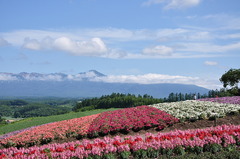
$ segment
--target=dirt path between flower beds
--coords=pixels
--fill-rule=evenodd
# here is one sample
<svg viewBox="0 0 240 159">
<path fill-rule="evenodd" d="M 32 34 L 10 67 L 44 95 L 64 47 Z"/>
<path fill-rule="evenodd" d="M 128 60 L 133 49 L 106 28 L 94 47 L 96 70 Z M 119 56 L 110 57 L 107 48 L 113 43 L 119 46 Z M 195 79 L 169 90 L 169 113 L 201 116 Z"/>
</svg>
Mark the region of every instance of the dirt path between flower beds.
<svg viewBox="0 0 240 159">
<path fill-rule="evenodd" d="M 223 118 L 218 118 L 217 117 L 216 122 L 213 120 L 198 120 L 194 122 L 185 122 L 177 123 L 172 126 L 166 128 L 160 131 L 157 131 L 153 128 L 146 130 L 141 130 L 138 132 L 136 132 L 132 131 L 127 134 L 124 134 L 118 133 L 114 135 L 108 135 L 109 137 L 113 137 L 117 135 L 123 137 L 131 135 L 139 135 L 143 137 L 144 137 L 146 133 L 150 133 L 155 134 L 161 132 L 167 132 L 175 130 L 182 130 L 193 129 L 197 129 L 211 127 L 221 125 L 231 125 L 229 124 L 236 125 L 240 125 L 240 115 L 230 115 L 232 116 L 227 116 Z"/>
</svg>

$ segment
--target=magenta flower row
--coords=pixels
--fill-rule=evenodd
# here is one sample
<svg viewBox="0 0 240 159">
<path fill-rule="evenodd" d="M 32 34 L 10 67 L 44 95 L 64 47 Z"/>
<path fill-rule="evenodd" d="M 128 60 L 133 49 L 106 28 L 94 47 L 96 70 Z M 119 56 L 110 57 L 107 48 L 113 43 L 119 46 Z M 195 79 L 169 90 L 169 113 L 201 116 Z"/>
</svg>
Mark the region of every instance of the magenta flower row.
<svg viewBox="0 0 240 159">
<path fill-rule="evenodd" d="M 117 154 L 126 151 L 132 152 L 137 151 L 141 149 L 146 150 L 150 148 L 157 150 L 162 149 L 172 149 L 176 147 L 181 146 L 185 148 L 199 146 L 197 147 L 202 147 L 207 144 L 219 144 L 225 147 L 229 145 L 235 144 L 240 141 L 240 125 L 223 125 L 215 127 L 203 129 L 188 130 L 182 131 L 179 130 L 166 133 L 159 133 L 155 135 L 148 133 L 143 137 L 139 136 L 129 136 L 122 139 L 121 137 L 117 136 L 113 138 L 106 137 L 102 138 L 103 139 L 98 138 L 94 140 L 85 140 L 72 142 L 60 144 L 51 144 L 45 145 L 38 147 L 36 146 L 28 148 L 22 148 L 18 149 L 14 147 L 0 150 L 0 159 L 6 159 L 10 158 L 12 159 L 39 158 L 43 159 L 54 158 L 61 158 L 65 159 L 73 157 L 77 157 L 81 159 L 93 155 L 97 155 L 101 156 L 104 154 L 113 153 Z"/>
<path fill-rule="evenodd" d="M 234 96 L 232 97 L 223 97 L 209 98 L 198 99 L 198 100 L 203 101 L 208 101 L 222 103 L 236 104 L 240 104 L 240 96 Z"/>
</svg>

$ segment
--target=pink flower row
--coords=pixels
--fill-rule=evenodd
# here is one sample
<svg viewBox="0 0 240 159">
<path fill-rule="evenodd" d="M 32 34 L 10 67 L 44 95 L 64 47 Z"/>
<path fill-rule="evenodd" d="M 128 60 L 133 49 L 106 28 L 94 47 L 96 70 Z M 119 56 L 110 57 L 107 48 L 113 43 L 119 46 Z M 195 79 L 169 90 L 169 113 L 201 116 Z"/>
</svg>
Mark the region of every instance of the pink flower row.
<svg viewBox="0 0 240 159">
<path fill-rule="evenodd" d="M 98 134 L 98 133 L 102 134 L 106 134 L 110 132 L 114 132 L 123 131 L 127 132 L 131 130 L 139 130 L 145 128 L 157 127 L 160 129 L 162 129 L 167 126 L 168 126 L 180 121 L 179 120 L 171 115 L 165 112 L 160 110 L 153 107 L 145 106 L 138 106 L 138 107 L 122 109 L 120 110 L 105 112 L 101 113 L 98 117 L 94 119 L 93 123 L 89 129 L 88 133 L 94 136 Z"/>
<path fill-rule="evenodd" d="M 231 97 L 223 97 L 211 98 L 207 98 L 199 99 L 197 100 L 204 101 L 208 101 L 222 103 L 236 104 L 240 104 L 240 96 L 235 96 Z"/>
<path fill-rule="evenodd" d="M 233 125 L 223 125 L 221 126 L 203 129 L 190 130 L 182 131 L 179 130 L 171 132 L 165 133 L 159 133 L 155 135 L 147 133 L 144 138 L 139 136 L 132 136 L 126 137 L 122 139 L 118 136 L 113 138 L 105 137 L 102 139 L 97 138 L 97 139 L 91 141 L 85 139 L 81 141 L 72 142 L 61 144 L 54 144 L 44 145 L 40 147 L 36 147 L 24 148 L 18 149 L 14 147 L 0 150 L 0 159 L 5 159 L 9 158 L 13 159 L 38 158 L 47 159 L 50 155 L 52 159 L 53 158 L 69 158 L 73 157 L 84 158 L 88 157 L 90 155 L 97 155 L 102 156 L 103 154 L 114 153 L 120 153 L 124 151 L 129 151 L 133 152 L 142 149 L 147 150 L 145 149 L 151 148 L 156 150 L 161 149 L 172 149 L 178 146 L 189 147 L 193 147 L 197 146 L 202 147 L 207 144 L 220 144 L 225 147 L 231 144 L 235 144 L 240 141 L 240 125 L 237 126 Z"/>
<path fill-rule="evenodd" d="M 12 144 L 12 146 L 30 146 L 43 143 L 42 144 L 50 142 L 54 139 L 58 140 L 60 139 L 64 139 L 68 137 L 79 135 L 83 136 L 86 135 L 89 128 L 92 123 L 93 120 L 99 116 L 99 114 L 94 115 L 78 118 L 47 124 L 28 130 L 22 132 L 15 135 L 2 140 L 0 142 L 3 145 Z"/>
</svg>

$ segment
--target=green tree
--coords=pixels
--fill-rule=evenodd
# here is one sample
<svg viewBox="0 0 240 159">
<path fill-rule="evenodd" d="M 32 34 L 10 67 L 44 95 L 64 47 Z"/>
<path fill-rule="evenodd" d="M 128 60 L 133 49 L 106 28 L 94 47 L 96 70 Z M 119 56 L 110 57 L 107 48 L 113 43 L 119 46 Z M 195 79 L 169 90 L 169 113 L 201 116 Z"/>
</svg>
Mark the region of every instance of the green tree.
<svg viewBox="0 0 240 159">
<path fill-rule="evenodd" d="M 223 74 L 219 80 L 223 83 L 223 87 L 226 88 L 228 86 L 232 87 L 231 88 L 230 91 L 235 95 L 240 95 L 240 91 L 238 87 L 238 83 L 240 82 L 240 69 L 230 69 L 230 70 Z"/>
</svg>

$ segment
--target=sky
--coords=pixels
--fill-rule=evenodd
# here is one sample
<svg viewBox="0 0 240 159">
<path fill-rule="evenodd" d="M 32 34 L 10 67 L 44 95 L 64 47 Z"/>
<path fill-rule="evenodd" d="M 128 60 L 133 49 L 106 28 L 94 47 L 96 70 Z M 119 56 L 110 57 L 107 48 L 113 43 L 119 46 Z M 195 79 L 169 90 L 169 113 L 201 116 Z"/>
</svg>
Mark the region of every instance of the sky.
<svg viewBox="0 0 240 159">
<path fill-rule="evenodd" d="M 227 71 L 232 68 L 240 68 L 240 0 L 234 0 L 43 0 L 39 1 L 27 0 L 0 0 L 0 72 L 18 73 L 22 72 L 55 73 L 63 73 L 72 75 L 91 70 L 96 70 L 107 75 L 105 82 L 149 83 L 172 83 L 193 84 L 210 89 L 217 89 L 222 87 L 219 78 Z"/>
</svg>

